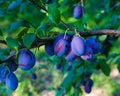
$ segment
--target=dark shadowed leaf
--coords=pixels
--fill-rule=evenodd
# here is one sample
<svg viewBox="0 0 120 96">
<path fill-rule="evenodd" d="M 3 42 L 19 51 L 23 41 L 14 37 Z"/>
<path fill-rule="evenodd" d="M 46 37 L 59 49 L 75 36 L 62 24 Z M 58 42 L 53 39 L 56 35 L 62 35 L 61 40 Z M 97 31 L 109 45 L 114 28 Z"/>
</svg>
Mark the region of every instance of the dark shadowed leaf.
<svg viewBox="0 0 120 96">
<path fill-rule="evenodd" d="M 111 70 L 109 66 L 110 65 L 108 65 L 104 62 L 100 64 L 101 71 L 107 76 L 109 76 Z"/>
</svg>

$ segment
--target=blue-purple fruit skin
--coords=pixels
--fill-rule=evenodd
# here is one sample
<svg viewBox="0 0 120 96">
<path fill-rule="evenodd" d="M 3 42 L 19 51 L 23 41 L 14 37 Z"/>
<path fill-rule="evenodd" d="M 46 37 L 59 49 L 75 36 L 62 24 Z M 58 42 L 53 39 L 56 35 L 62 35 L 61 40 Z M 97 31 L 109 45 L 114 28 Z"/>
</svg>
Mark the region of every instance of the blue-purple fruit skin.
<svg viewBox="0 0 120 96">
<path fill-rule="evenodd" d="M 90 92 L 91 94 L 92 87 L 87 84 L 84 86 L 84 88 L 85 92 L 89 94 Z"/>
<path fill-rule="evenodd" d="M 78 56 L 82 56 L 84 54 L 85 50 L 85 44 L 84 39 L 79 36 L 75 36 L 72 40 L 71 44 L 71 48 L 73 53 Z"/>
<path fill-rule="evenodd" d="M 19 54 L 18 59 L 18 63 L 21 69 L 24 70 L 30 70 L 32 67 L 33 69 L 33 67 L 35 64 L 36 58 L 35 60 L 35 55 L 29 50 L 22 50 Z"/>
<path fill-rule="evenodd" d="M 74 11 L 73 14 L 74 18 L 78 19 L 82 17 L 83 13 L 83 9 L 82 6 L 78 5 L 74 7 Z"/>
<path fill-rule="evenodd" d="M 90 93 L 92 89 L 93 84 L 93 80 L 92 80 L 89 78 L 85 78 L 83 81 L 83 83 L 84 89 L 86 93 Z"/>
<path fill-rule="evenodd" d="M 92 48 L 88 47 L 86 47 L 86 49 L 84 50 L 86 50 L 84 55 L 83 55 L 80 57 L 84 60 L 91 60 L 93 57 L 93 53 Z"/>
<path fill-rule="evenodd" d="M 62 33 L 60 34 L 55 38 L 54 42 L 54 46 L 55 46 L 57 42 L 61 39 L 63 39 L 63 38 L 69 42 L 71 42 L 73 35 L 74 34 L 66 34 L 65 39 L 64 36 L 65 34 Z"/>
<path fill-rule="evenodd" d="M 0 68 L 0 79 L 3 84 L 7 83 L 6 82 L 6 77 L 9 72 L 5 66 L 1 67 Z"/>
<path fill-rule="evenodd" d="M 53 44 L 45 44 L 45 51 L 49 56 L 53 56 L 54 54 L 54 48 Z"/>
<path fill-rule="evenodd" d="M 34 72 L 31 76 L 31 77 L 33 80 L 37 79 L 37 76 Z"/>
<path fill-rule="evenodd" d="M 54 53 L 58 56 L 60 57 L 61 56 L 65 55 L 67 53 L 68 49 L 67 49 L 69 45 L 67 41 L 68 40 L 62 39 L 60 39 L 56 44 L 54 48 Z"/>
<path fill-rule="evenodd" d="M 18 66 L 18 64 L 15 64 L 17 63 L 13 60 L 10 60 L 8 63 L 8 68 L 11 69 L 9 70 L 13 72 L 17 70 Z"/>
<path fill-rule="evenodd" d="M 98 41 L 94 38 L 87 38 L 86 41 L 86 46 L 91 47 L 93 51 L 93 54 L 95 54 L 99 52 L 100 50 L 100 45 Z"/>
<path fill-rule="evenodd" d="M 69 62 L 75 60 L 76 56 L 72 51 L 71 49 L 70 51 L 65 57 L 65 59 Z"/>
<path fill-rule="evenodd" d="M 6 79 L 6 84 L 7 88 L 9 88 L 11 90 L 15 90 L 17 88 L 18 84 L 18 80 L 14 73 L 10 72 L 11 73 L 7 74 Z"/>
</svg>

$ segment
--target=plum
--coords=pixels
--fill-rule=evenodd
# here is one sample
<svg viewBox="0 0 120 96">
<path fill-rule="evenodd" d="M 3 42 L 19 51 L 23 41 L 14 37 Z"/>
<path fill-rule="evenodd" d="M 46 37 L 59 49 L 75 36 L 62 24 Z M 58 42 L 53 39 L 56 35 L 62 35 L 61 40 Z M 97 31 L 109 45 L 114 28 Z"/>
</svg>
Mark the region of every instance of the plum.
<svg viewBox="0 0 120 96">
<path fill-rule="evenodd" d="M 22 50 L 19 54 L 18 59 L 18 63 L 21 69 L 24 70 L 31 70 L 29 69 L 33 68 L 34 64 L 35 66 L 35 60 L 36 62 L 35 55 L 29 50 L 24 50 L 26 49 Z"/>
<path fill-rule="evenodd" d="M 68 49 L 67 49 L 69 45 L 67 41 L 68 40 L 62 39 L 60 39 L 57 43 L 54 48 L 54 52 L 57 56 L 61 57 L 59 56 L 62 56 L 67 53 Z"/>
<path fill-rule="evenodd" d="M 6 84 L 7 88 L 9 88 L 11 90 L 15 90 L 17 88 L 18 84 L 18 80 L 14 73 L 11 72 L 7 74 L 6 79 Z"/>
<path fill-rule="evenodd" d="M 54 52 L 58 56 L 60 55 L 61 56 L 68 53 L 70 49 L 71 40 L 72 40 L 73 34 L 70 35 L 70 34 L 66 34 L 64 39 L 64 34 L 61 34 L 59 35 L 55 38 L 53 46 L 54 45 Z M 59 54 L 59 53 L 62 53 L 62 54 Z M 57 53 L 56 51 L 58 51 Z M 58 55 L 59 54 L 59 55 Z"/>
<path fill-rule="evenodd" d="M 10 60 L 8 63 L 8 68 L 11 69 L 9 70 L 13 72 L 17 70 L 18 66 L 18 64 L 15 64 L 17 63 L 13 60 Z"/>
<path fill-rule="evenodd" d="M 55 38 L 53 46 L 54 45 L 55 46 L 60 39 L 65 39 L 66 40 L 70 43 L 72 39 L 73 35 L 74 34 L 66 34 L 65 38 L 64 38 L 64 34 L 60 34 Z"/>
<path fill-rule="evenodd" d="M 73 14 L 74 18 L 79 19 L 83 16 L 83 7 L 80 5 L 78 5 L 74 7 L 74 9 Z"/>
<path fill-rule="evenodd" d="M 93 84 L 93 80 L 92 80 L 89 78 L 85 78 L 83 81 L 83 83 L 84 89 L 86 93 L 90 93 L 92 89 Z"/>
<path fill-rule="evenodd" d="M 54 48 L 53 44 L 45 44 L 45 50 L 46 52 L 49 56 L 53 56 L 54 54 Z"/>
<path fill-rule="evenodd" d="M 79 36 L 75 36 L 72 40 L 71 43 L 71 47 L 72 51 L 75 55 L 80 56 L 84 54 L 85 50 L 85 43 L 83 38 Z"/>
<path fill-rule="evenodd" d="M 37 79 L 37 75 L 34 73 L 32 73 L 31 77 L 33 80 Z"/>
<path fill-rule="evenodd" d="M 3 84 L 7 83 L 6 82 L 6 77 L 9 72 L 10 71 L 8 71 L 6 66 L 2 66 L 1 68 L 0 66 L 0 79 Z"/>
<path fill-rule="evenodd" d="M 86 50 L 84 55 L 83 55 L 80 57 L 84 60 L 91 60 L 93 57 L 93 53 L 92 48 L 88 47 L 86 47 L 86 49 L 84 50 Z"/>
<path fill-rule="evenodd" d="M 94 38 L 87 38 L 86 41 L 86 46 L 91 47 L 93 51 L 93 54 L 95 54 L 99 52 L 100 50 L 100 45 L 98 41 Z"/>
<path fill-rule="evenodd" d="M 70 51 L 65 57 L 65 59 L 69 62 L 75 60 L 76 56 L 72 51 L 71 49 Z"/>
<path fill-rule="evenodd" d="M 92 87 L 87 84 L 84 86 L 85 93 L 86 92 L 87 93 L 91 93 Z"/>
</svg>

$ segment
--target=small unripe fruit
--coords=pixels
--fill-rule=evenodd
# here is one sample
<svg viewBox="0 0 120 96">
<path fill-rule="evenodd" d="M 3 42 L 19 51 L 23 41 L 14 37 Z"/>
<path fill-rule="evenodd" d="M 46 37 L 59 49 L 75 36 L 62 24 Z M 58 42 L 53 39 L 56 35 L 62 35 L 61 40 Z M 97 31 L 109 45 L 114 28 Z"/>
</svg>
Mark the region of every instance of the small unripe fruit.
<svg viewBox="0 0 120 96">
<path fill-rule="evenodd" d="M 76 55 L 79 56 L 83 55 L 85 51 L 85 46 L 84 39 L 79 36 L 75 36 L 72 40 L 71 45 L 72 52 Z"/>
<path fill-rule="evenodd" d="M 11 73 L 7 74 L 6 80 L 6 84 L 7 88 L 9 88 L 11 90 L 15 90 L 17 88 L 18 84 L 18 80 L 14 73 L 10 72 Z"/>
<path fill-rule="evenodd" d="M 73 14 L 74 18 L 78 19 L 82 17 L 83 13 L 83 9 L 82 6 L 78 5 L 76 6 L 75 6 Z"/>
<path fill-rule="evenodd" d="M 35 64 L 36 58 L 35 60 L 35 55 L 29 50 L 22 50 L 19 54 L 18 59 L 18 63 L 21 69 L 24 70 L 28 70 L 32 68 L 33 68 L 33 67 Z"/>
</svg>

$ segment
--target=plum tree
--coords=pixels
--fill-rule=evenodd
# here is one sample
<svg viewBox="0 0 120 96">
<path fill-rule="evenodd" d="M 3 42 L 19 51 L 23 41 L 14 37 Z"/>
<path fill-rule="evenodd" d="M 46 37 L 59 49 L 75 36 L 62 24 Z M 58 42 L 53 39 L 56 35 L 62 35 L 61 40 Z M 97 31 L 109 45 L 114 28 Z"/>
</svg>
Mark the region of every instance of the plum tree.
<svg viewBox="0 0 120 96">
<path fill-rule="evenodd" d="M 15 72 L 18 66 L 22 69 L 21 71 L 17 70 L 18 75 L 23 70 L 30 70 L 26 73 L 32 73 L 34 69 L 34 71 L 41 72 L 40 68 L 45 68 L 49 70 L 50 68 L 50 74 L 54 74 L 54 72 L 56 77 L 56 70 L 54 71 L 55 67 L 60 70 L 63 78 L 59 78 L 61 83 L 57 82 L 57 84 L 51 84 L 52 88 L 55 92 L 57 96 L 63 96 L 63 94 L 67 96 L 79 96 L 79 93 L 81 93 L 81 84 L 84 88 L 85 92 L 89 94 L 92 90 L 93 82 L 94 79 L 90 79 L 92 73 L 93 75 L 95 71 L 103 72 L 106 76 L 110 76 L 111 66 L 112 64 L 120 70 L 119 57 L 120 52 L 118 49 L 120 48 L 119 43 L 120 27 L 119 29 L 120 22 L 118 22 L 120 18 L 119 13 L 120 8 L 119 5 L 119 0 L 74 0 L 7 0 L 7 2 L 4 0 L 0 0 L 0 23 L 0 40 L 0 81 L 7 86 L 10 90 L 15 90 L 18 83 L 14 73 L 11 72 Z M 45 46 L 44 51 L 49 55 L 38 54 L 43 52 L 36 52 L 41 46 Z M 33 70 L 36 60 L 35 55 L 39 55 L 37 60 L 40 59 L 40 63 L 45 63 L 43 66 L 39 63 Z M 24 92 L 29 92 L 29 85 L 26 87 Z M 54 89 L 59 86 L 60 87 L 59 91 Z M 88 72 L 90 72 L 90 76 L 85 74 Z M 41 89 L 50 89 L 48 88 L 38 88 Z M 28 78 L 24 79 L 25 83 Z M 107 64 L 112 60 L 111 64 Z M 20 75 L 18 79 L 22 79 Z M 27 74 L 22 75 L 27 77 Z M 32 95 L 35 93 L 30 92 Z M 100 51 L 103 54 L 99 54 Z M 83 82 L 81 81 L 85 81 L 83 86 Z M 53 56 L 48 58 L 48 56 Z M 33 49 L 33 51 L 29 50 Z M 15 81 L 14 83 L 11 81 Z"/>
</svg>

